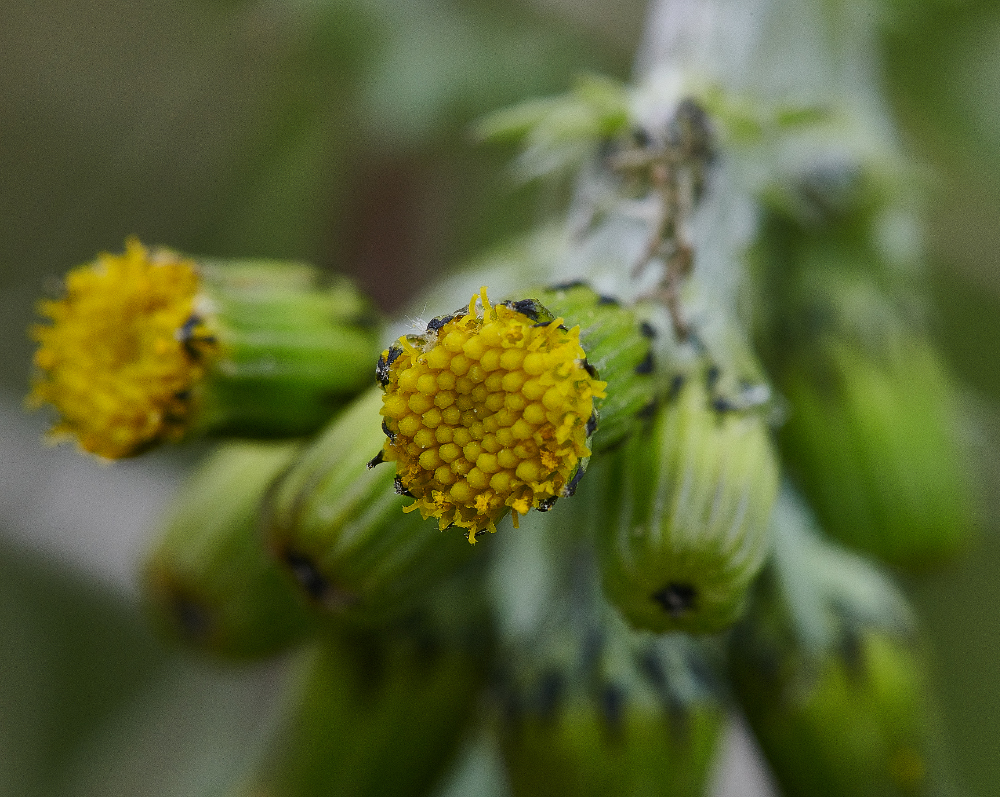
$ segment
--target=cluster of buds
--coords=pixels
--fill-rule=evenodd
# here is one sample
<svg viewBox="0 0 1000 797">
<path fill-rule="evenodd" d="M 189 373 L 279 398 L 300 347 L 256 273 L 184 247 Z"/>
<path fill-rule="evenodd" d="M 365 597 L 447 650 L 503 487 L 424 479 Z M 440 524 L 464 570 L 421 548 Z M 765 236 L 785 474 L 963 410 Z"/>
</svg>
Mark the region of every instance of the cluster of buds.
<svg viewBox="0 0 1000 797">
<path fill-rule="evenodd" d="M 353 286 L 297 264 L 196 259 L 128 241 L 126 252 L 71 271 L 63 298 L 42 303 L 32 402 L 56 408 L 55 434 L 106 460 L 134 456 L 158 444 L 206 434 L 291 440 L 222 442 L 181 491 L 144 571 L 151 614 L 166 632 L 215 655 L 249 659 L 303 646 L 303 674 L 286 728 L 246 787 L 251 794 L 427 794 L 475 723 L 489 725 L 508 768 L 512 794 L 700 795 L 726 710 L 743 710 L 787 794 L 928 794 L 932 778 L 916 648 L 904 603 L 883 573 L 818 537 L 798 490 L 830 533 L 894 563 L 926 564 L 955 549 L 969 524 L 963 477 L 949 430 L 948 378 L 879 273 L 865 271 L 877 209 L 892 199 L 849 199 L 804 220 L 795 216 L 795 181 L 760 191 L 764 225 L 752 249 L 736 252 L 730 269 L 747 269 L 762 288 L 744 329 L 732 304 L 712 301 L 713 279 L 701 275 L 697 216 L 712 199 L 720 149 L 708 103 L 680 96 L 662 130 L 642 124 L 625 89 L 597 80 L 572 95 L 493 119 L 490 133 L 546 138 L 566 115 L 588 121 L 568 137 L 574 157 L 593 158 L 595 208 L 560 244 L 559 262 L 538 270 L 538 285 L 494 302 L 482 286 L 461 306 L 382 347 L 371 308 Z M 586 280 L 559 281 L 567 262 Z M 631 215 L 653 206 L 641 225 Z"/>
</svg>

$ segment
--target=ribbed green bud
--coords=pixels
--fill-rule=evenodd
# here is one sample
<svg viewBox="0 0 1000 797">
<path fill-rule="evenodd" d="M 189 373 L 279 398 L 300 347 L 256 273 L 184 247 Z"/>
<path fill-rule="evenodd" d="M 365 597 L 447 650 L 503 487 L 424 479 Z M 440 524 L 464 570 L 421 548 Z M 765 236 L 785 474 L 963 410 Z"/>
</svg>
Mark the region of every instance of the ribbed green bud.
<svg viewBox="0 0 1000 797">
<path fill-rule="evenodd" d="M 829 532 L 844 542 L 897 565 L 924 567 L 952 554 L 970 537 L 972 508 L 966 475 L 957 449 L 953 387 L 930 345 L 919 338 L 901 340 L 881 357 L 830 339 L 789 365 L 780 386 L 789 403 L 788 419 L 779 432 L 779 444 L 791 471 Z"/>
<path fill-rule="evenodd" d="M 325 637 L 310 656 L 291 711 L 276 746 L 255 787 L 244 793 L 272 797 L 314 797 L 321 794 L 342 797 L 416 797 L 427 794 L 453 758 L 472 716 L 485 669 L 479 655 L 449 645 L 431 636 L 405 636 L 354 632 Z"/>
<path fill-rule="evenodd" d="M 723 712 L 697 673 L 705 671 L 688 639 L 647 636 L 628 629 L 609 612 L 607 622 L 590 625 L 576 618 L 547 628 L 536 640 L 511 655 L 497 685 L 502 708 L 501 739 L 514 797 L 544 794 L 559 797 L 603 797 L 611 794 L 626 797 L 699 797 L 705 793 L 708 767 L 718 738 Z"/>
<path fill-rule="evenodd" d="M 380 350 L 377 324 L 372 306 L 345 277 L 332 278 L 307 265 L 270 261 L 198 262 L 206 312 L 196 318 L 218 342 L 218 357 L 204 386 L 198 422 L 213 431 L 245 435 L 291 436 L 309 433 L 324 425 L 345 402 L 371 383 L 371 363 Z"/>
<path fill-rule="evenodd" d="M 913 637 L 904 598 L 884 575 L 863 559 L 831 545 L 800 526 L 803 514 L 786 508 L 776 511 L 778 532 L 774 568 L 763 581 L 759 599 L 731 639 L 731 680 L 741 705 L 786 797 L 907 797 L 947 794 L 932 750 L 926 673 L 920 649 Z"/>
<path fill-rule="evenodd" d="M 847 544 L 873 554 L 894 565 L 922 568 L 956 552 L 972 536 L 974 513 L 969 481 L 958 441 L 957 390 L 920 323 L 919 298 L 894 286 L 899 278 L 856 229 L 805 230 L 775 217 L 767 222 L 755 265 L 770 304 L 757 339 L 777 389 L 787 401 L 786 420 L 776 437 L 789 472 L 814 507 L 825 530 Z"/>
<path fill-rule="evenodd" d="M 402 495 L 391 467 L 374 468 L 384 441 L 381 392 L 376 386 L 360 396 L 307 448 L 271 490 L 265 506 L 263 522 L 268 545 L 313 601 L 335 614 L 366 623 L 378 623 L 412 610 L 430 585 L 458 567 L 474 552 L 462 535 L 442 533 L 434 522 L 425 522 L 417 512 L 404 513 L 403 506 L 412 502 Z"/>
<path fill-rule="evenodd" d="M 633 311 L 620 305 L 614 297 L 601 296 L 583 282 L 545 288 L 536 294 L 539 302 L 555 316 L 563 317 L 569 325 L 580 325 L 580 342 L 587 354 L 587 361 L 608 385 L 606 397 L 596 402 L 600 419 L 590 447 L 594 453 L 609 449 L 631 433 L 638 423 L 637 418 L 655 399 L 654 363 L 651 342 L 657 333 L 650 325 L 639 320 Z"/>
<path fill-rule="evenodd" d="M 713 633 L 729 626 L 741 615 L 747 591 L 769 553 L 771 542 L 768 521 L 778 485 L 778 469 L 763 416 L 755 410 L 737 410 L 712 394 L 716 373 L 712 368 L 691 374 L 651 419 L 648 430 L 634 435 L 611 456 L 604 457 L 606 529 L 599 533 L 604 587 L 610 599 L 634 627 L 658 631 L 682 630 L 694 633 Z"/>
<path fill-rule="evenodd" d="M 229 443 L 222 445 L 197 468 L 174 499 L 160 539 L 149 556 L 144 569 L 144 585 L 150 611 L 158 626 L 170 635 L 217 655 L 252 658 L 273 653 L 297 641 L 312 624 L 307 606 L 265 550 L 256 516 L 263 494 L 274 477 L 288 465 L 299 448 L 298 444 Z"/>
</svg>

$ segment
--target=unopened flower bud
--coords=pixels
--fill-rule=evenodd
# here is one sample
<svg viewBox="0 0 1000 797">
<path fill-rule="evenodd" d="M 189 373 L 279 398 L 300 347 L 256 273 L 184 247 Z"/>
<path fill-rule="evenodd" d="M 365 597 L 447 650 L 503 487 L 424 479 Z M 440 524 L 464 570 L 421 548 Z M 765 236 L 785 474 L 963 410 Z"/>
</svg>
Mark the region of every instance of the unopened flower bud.
<svg viewBox="0 0 1000 797">
<path fill-rule="evenodd" d="M 509 653 L 496 685 L 500 704 L 500 737 L 514 797 L 544 794 L 560 797 L 623 796 L 701 797 L 705 792 L 709 765 L 717 743 L 723 714 L 720 703 L 700 676 L 696 652 L 688 639 L 655 637 L 630 630 L 616 617 L 591 625 L 569 616 L 545 628 L 538 638 Z"/>
<path fill-rule="evenodd" d="M 923 568 L 955 553 L 969 539 L 972 526 L 972 503 L 967 477 L 956 442 L 954 386 L 926 340 L 902 339 L 882 356 L 830 340 L 800 356 L 781 378 L 781 389 L 789 404 L 788 420 L 779 431 L 778 439 L 792 475 L 811 502 L 825 528 L 840 540 L 895 565 Z"/>
<path fill-rule="evenodd" d="M 175 498 L 162 535 L 145 563 L 144 582 L 148 606 L 157 624 L 169 634 L 217 655 L 240 657 L 263 656 L 296 642 L 311 625 L 311 615 L 307 606 L 265 550 L 256 516 L 263 495 L 273 478 L 289 464 L 300 446 L 293 443 L 239 443 L 223 444 L 198 467 Z"/>
<path fill-rule="evenodd" d="M 634 627 L 660 632 L 678 630 L 699 633 L 720 632 L 740 616 L 748 589 L 770 551 L 771 537 L 768 522 L 778 485 L 778 468 L 763 417 L 754 409 L 737 409 L 716 403 L 707 384 L 715 374 L 711 368 L 688 376 L 650 421 L 649 431 L 632 435 L 621 448 L 601 461 L 606 484 L 604 528 L 598 534 L 602 557 L 603 584 L 610 599 Z"/>
<path fill-rule="evenodd" d="M 904 597 L 885 575 L 867 561 L 823 540 L 803 525 L 803 511 L 789 511 L 784 493 L 776 515 L 776 554 L 751 610 L 729 640 L 731 680 L 737 697 L 784 794 L 790 797 L 914 797 L 944 794 L 945 776 L 933 745 L 925 663 Z"/>
<path fill-rule="evenodd" d="M 477 656 L 444 640 L 356 631 L 324 635 L 309 655 L 294 694 L 291 709 L 251 793 L 279 797 L 312 797 L 319 795 L 421 797 L 430 791 L 454 757 L 472 717 L 485 668 Z"/>
</svg>

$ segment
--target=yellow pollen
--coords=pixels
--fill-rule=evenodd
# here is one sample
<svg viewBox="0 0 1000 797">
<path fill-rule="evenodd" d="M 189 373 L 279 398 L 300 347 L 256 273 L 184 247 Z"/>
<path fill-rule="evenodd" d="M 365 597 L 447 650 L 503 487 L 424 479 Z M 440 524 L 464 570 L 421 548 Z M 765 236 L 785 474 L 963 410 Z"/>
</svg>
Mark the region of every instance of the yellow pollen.
<svg viewBox="0 0 1000 797">
<path fill-rule="evenodd" d="M 122 255 L 101 254 L 96 261 L 73 270 L 66 277 L 64 298 L 39 303 L 39 313 L 50 322 L 32 327 L 32 337 L 40 344 L 34 359 L 38 371 L 29 400 L 32 405 L 52 404 L 60 416 L 50 432 L 56 437 L 73 436 L 82 449 L 110 459 L 131 456 L 158 442 L 180 438 L 186 429 L 192 408 L 194 386 L 203 376 L 217 345 L 194 311 L 199 280 L 193 263 L 169 252 L 150 252 L 138 240 L 130 238 Z"/>
<path fill-rule="evenodd" d="M 547 508 L 565 489 L 582 461 L 591 454 L 586 442 L 595 399 L 604 397 L 605 383 L 592 378 L 585 366 L 578 327 L 566 330 L 560 318 L 546 323 L 504 304 L 490 305 L 485 287 L 469 301 L 468 309 L 423 335 L 403 337 L 382 355 L 385 377 L 382 413 L 389 436 L 382 451 L 386 461 L 395 461 L 401 484 L 416 500 L 407 510 L 418 509 L 425 518 L 437 518 L 441 530 L 453 524 L 467 530 L 470 543 L 484 530 L 495 531 L 495 523 L 511 511 L 515 521 L 532 508 Z"/>
</svg>

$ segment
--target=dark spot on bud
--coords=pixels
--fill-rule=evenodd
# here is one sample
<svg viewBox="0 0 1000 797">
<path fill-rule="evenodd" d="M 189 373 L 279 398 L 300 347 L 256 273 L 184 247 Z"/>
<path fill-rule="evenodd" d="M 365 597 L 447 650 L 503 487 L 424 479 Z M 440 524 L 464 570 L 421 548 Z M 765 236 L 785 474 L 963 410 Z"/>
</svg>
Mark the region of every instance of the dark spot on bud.
<svg viewBox="0 0 1000 797">
<path fill-rule="evenodd" d="M 581 280 L 573 280 L 551 285 L 549 289 L 551 291 L 566 291 L 581 287 L 586 287 L 587 283 Z"/>
<path fill-rule="evenodd" d="M 456 318 L 456 315 L 452 314 L 437 317 L 428 322 L 425 330 L 429 333 L 436 333 L 445 325 Z"/>
<path fill-rule="evenodd" d="M 582 361 L 578 361 L 591 378 L 595 379 L 599 379 L 599 374 L 596 368 L 591 364 L 589 362 L 586 357 Z"/>
<path fill-rule="evenodd" d="M 711 401 L 711 406 L 714 411 L 721 414 L 737 410 L 739 407 L 727 398 L 722 396 L 716 396 Z"/>
<path fill-rule="evenodd" d="M 663 589 L 652 595 L 652 599 L 659 603 L 672 618 L 679 619 L 694 610 L 697 597 L 697 591 L 694 585 L 671 582 Z"/>
<path fill-rule="evenodd" d="M 702 339 L 698 331 L 692 328 L 688 330 L 686 341 L 697 354 L 708 355 L 708 348 Z"/>
<path fill-rule="evenodd" d="M 663 663 L 654 648 L 648 648 L 640 653 L 637 658 L 637 663 L 640 670 L 646 677 L 649 682 L 654 686 L 658 693 L 667 688 L 667 678 Z"/>
<path fill-rule="evenodd" d="M 624 689 L 620 685 L 614 684 L 608 684 L 601 690 L 600 701 L 600 709 L 606 728 L 613 736 L 617 736 L 622 732 L 626 697 Z"/>
<path fill-rule="evenodd" d="M 590 672 L 598 666 L 600 657 L 605 647 L 605 635 L 599 627 L 590 627 L 584 637 L 581 647 L 581 666 L 584 672 Z"/>
<path fill-rule="evenodd" d="M 570 481 L 561 491 L 561 495 L 565 497 L 569 497 L 573 496 L 585 472 L 585 468 L 581 465 L 577 469 Z"/>
<path fill-rule="evenodd" d="M 680 102 L 674 116 L 669 125 L 669 137 L 671 144 L 679 148 L 684 158 L 710 164 L 716 157 L 713 127 L 709 116 L 700 104 L 692 98 L 686 98 Z"/>
<path fill-rule="evenodd" d="M 647 353 L 645 358 L 638 364 L 636 366 L 634 370 L 637 375 L 646 375 L 651 374 L 654 370 L 654 357 L 651 349 Z"/>
<path fill-rule="evenodd" d="M 397 343 L 393 343 L 389 348 L 379 359 L 376 368 L 376 378 L 378 382 L 383 388 L 387 386 L 390 380 L 389 373 L 392 363 L 403 353 L 403 349 Z"/>
<path fill-rule="evenodd" d="M 563 695 L 565 686 L 562 674 L 555 670 L 549 670 L 543 674 L 539 682 L 536 697 L 535 708 L 539 716 L 544 719 L 550 719 L 554 718 L 559 707 L 559 703 Z"/>
<path fill-rule="evenodd" d="M 367 469 L 373 469 L 378 465 L 384 462 L 384 451 L 379 451 L 377 455 L 370 460 L 367 464 Z"/>
<path fill-rule="evenodd" d="M 651 133 L 647 129 L 640 127 L 632 129 L 630 136 L 633 144 L 638 147 L 645 148 L 652 146 L 653 141 Z"/>
<path fill-rule="evenodd" d="M 713 364 L 706 370 L 706 383 L 710 391 L 714 390 L 721 376 L 721 372 L 718 366 Z"/>
<path fill-rule="evenodd" d="M 172 610 L 181 632 L 186 638 L 192 641 L 201 641 L 208 637 L 211 626 L 210 614 L 202 604 L 188 597 L 175 595 L 172 601 Z"/>
<path fill-rule="evenodd" d="M 188 402 L 191 398 L 191 390 L 181 390 L 174 393 L 174 398 L 182 402 Z"/>
<path fill-rule="evenodd" d="M 654 398 L 636 412 L 636 417 L 638 420 L 647 422 L 652 420 L 655 415 L 658 408 L 658 402 L 656 398 Z"/>
<path fill-rule="evenodd" d="M 855 630 L 845 630 L 841 635 L 839 641 L 839 652 L 849 678 L 859 683 L 863 681 L 866 674 L 866 663 L 864 653 L 862 636 Z"/>
<path fill-rule="evenodd" d="M 683 388 L 686 378 L 683 374 L 676 374 L 672 377 L 667 396 L 668 401 L 676 399 Z"/>
<path fill-rule="evenodd" d="M 639 326 L 640 333 L 646 338 L 651 340 L 657 338 L 657 330 L 647 321 L 642 321 Z"/>
<path fill-rule="evenodd" d="M 553 507 L 558 499 L 558 496 L 550 496 L 550 497 L 540 500 L 536 508 L 540 512 L 547 512 Z"/>
<path fill-rule="evenodd" d="M 415 497 L 403 484 L 400 476 L 398 473 L 394 479 L 394 489 L 396 494 L 407 497 Z"/>
<path fill-rule="evenodd" d="M 522 300 L 501 302 L 502 304 L 536 322 L 540 321 L 544 311 L 539 302 L 535 299 L 524 299 Z"/>
<path fill-rule="evenodd" d="M 185 351 L 190 358 L 197 361 L 201 359 L 203 352 L 199 346 L 212 345 L 217 341 L 213 335 L 196 335 L 195 331 L 198 326 L 203 323 L 203 319 L 197 314 L 191 314 L 177 332 L 176 337 L 182 344 Z"/>
<path fill-rule="evenodd" d="M 598 306 L 620 306 L 620 302 L 617 298 L 605 295 L 599 295 L 597 303 Z"/>
<path fill-rule="evenodd" d="M 322 601 L 331 591 L 329 583 L 320 573 L 310 558 L 290 550 L 285 552 L 284 559 L 296 580 L 309 597 L 317 601 Z"/>
<path fill-rule="evenodd" d="M 592 436 L 597 429 L 599 420 L 598 411 L 594 409 L 586 425 L 586 433 L 588 437 Z"/>
<path fill-rule="evenodd" d="M 395 443 L 396 438 L 396 434 L 394 433 L 388 428 L 387 421 L 383 418 L 382 426 L 382 430 L 387 437 L 391 443 Z"/>
</svg>

